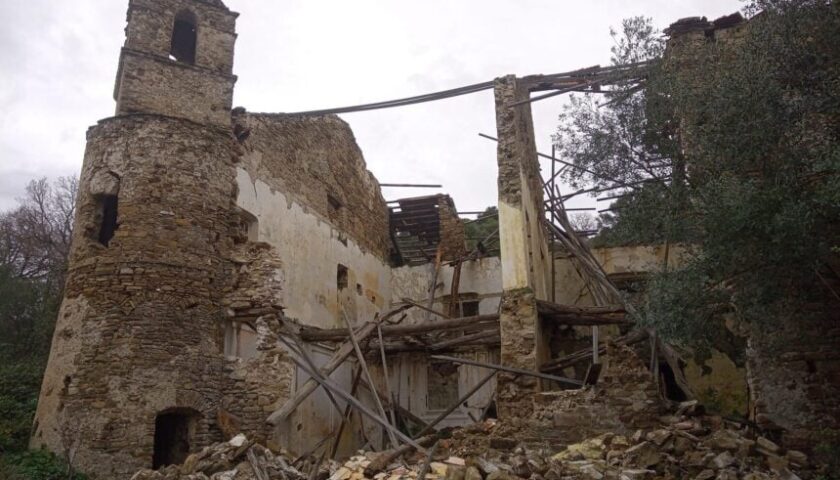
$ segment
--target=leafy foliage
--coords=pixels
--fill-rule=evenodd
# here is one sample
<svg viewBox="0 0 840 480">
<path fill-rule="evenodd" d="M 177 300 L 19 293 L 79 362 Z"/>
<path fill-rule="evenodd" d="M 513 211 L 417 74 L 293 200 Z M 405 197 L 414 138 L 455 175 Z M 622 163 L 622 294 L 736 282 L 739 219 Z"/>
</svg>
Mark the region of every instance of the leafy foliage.
<svg viewBox="0 0 840 480">
<path fill-rule="evenodd" d="M 14 479 L 69 479 L 67 466 L 46 452 L 26 452 L 39 392 L 60 302 L 72 226 L 76 180 L 65 178 L 50 184 L 45 179 L 31 182 L 24 197 L 17 208 L 0 214 L 0 477 Z"/>
<path fill-rule="evenodd" d="M 53 454 L 45 451 L 31 451 L 12 454 L 0 458 L 0 477 L 9 480 L 86 480 L 86 476 L 76 473 L 70 473 L 69 467 L 60 459 Z"/>
<path fill-rule="evenodd" d="M 497 207 L 489 207 L 474 221 L 464 222 L 465 226 L 465 234 L 467 241 L 467 251 L 473 251 L 478 247 L 480 251 L 489 256 L 495 256 L 499 255 L 499 226 L 498 211 Z M 480 242 L 483 244 L 479 247 Z"/>
<path fill-rule="evenodd" d="M 556 140 L 561 152 L 577 164 L 623 182 L 662 174 L 649 171 L 648 158 L 667 162 L 669 178 L 625 191 L 628 195 L 615 202 L 613 211 L 601 217 L 603 232 L 594 242 L 599 245 L 689 242 L 697 248 L 682 269 L 660 275 L 650 283 L 642 322 L 657 327 L 667 338 L 692 344 L 713 342 L 709 323 L 721 309 L 733 311 L 745 325 L 760 325 L 802 314 L 804 304 L 825 301 L 825 292 L 816 274 L 840 248 L 840 70 L 840 49 L 835 48 L 840 28 L 840 12 L 832 1 L 757 0 L 748 5 L 747 12 L 755 15 L 746 26 L 720 39 L 701 37 L 700 44 L 677 45 L 662 56 L 654 41 L 639 41 L 655 34 L 638 19 L 624 22 L 624 39 L 616 59 L 663 57 L 650 74 L 646 90 L 597 110 L 592 99 L 575 101 L 562 117 Z M 617 184 L 573 169 L 566 173 L 579 186 L 603 187 Z M 635 54 L 626 53 L 634 48 L 643 50 Z"/>
<path fill-rule="evenodd" d="M 648 121 L 645 110 L 647 93 L 632 82 L 619 82 L 615 88 L 604 95 L 604 102 L 594 95 L 572 96 L 560 117 L 560 124 L 554 138 L 558 154 L 570 160 L 580 168 L 565 170 L 564 179 L 575 187 L 588 186 L 605 188 L 623 184 L 633 184 L 645 180 L 667 177 L 670 173 L 670 162 L 666 153 L 661 151 L 648 138 Z M 664 44 L 652 27 L 651 20 L 642 16 L 624 20 L 622 32 L 611 31 L 615 44 L 612 50 L 612 61 L 614 65 L 629 65 L 658 58 L 662 55 Z"/>
</svg>

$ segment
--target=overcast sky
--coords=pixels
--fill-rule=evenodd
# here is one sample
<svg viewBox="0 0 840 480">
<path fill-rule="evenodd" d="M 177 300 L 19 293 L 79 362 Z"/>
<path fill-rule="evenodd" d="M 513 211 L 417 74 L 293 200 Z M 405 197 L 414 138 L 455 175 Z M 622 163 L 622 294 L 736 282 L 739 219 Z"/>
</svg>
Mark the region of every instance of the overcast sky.
<svg viewBox="0 0 840 480">
<path fill-rule="evenodd" d="M 342 106 L 404 97 L 486 81 L 505 74 L 555 73 L 609 62 L 610 26 L 618 26 L 623 18 L 638 15 L 651 16 L 660 29 L 686 15 L 716 18 L 742 8 L 740 0 L 592 0 L 580 2 L 549 0 L 225 0 L 230 8 L 241 13 L 234 71 L 239 77 L 233 104 L 255 112 L 288 112 Z M 79 174 L 88 126 L 114 113 L 112 94 L 119 50 L 123 42 L 127 0 L 0 0 L 0 18 L 4 19 L 0 41 L 0 210 L 13 206 L 29 179 Z M 496 203 L 495 144 L 478 136 L 479 132 L 495 134 L 492 90 L 464 97 L 396 109 L 341 115 L 353 128 L 369 167 L 382 183 L 441 183 L 461 210 L 477 210 Z M 558 97 L 535 104 L 534 115 L 539 150 L 551 153 L 551 136 L 564 99 Z M 428 190 L 383 189 L 386 199 L 432 193 Z M 595 201 L 582 199 L 589 207 Z"/>
</svg>

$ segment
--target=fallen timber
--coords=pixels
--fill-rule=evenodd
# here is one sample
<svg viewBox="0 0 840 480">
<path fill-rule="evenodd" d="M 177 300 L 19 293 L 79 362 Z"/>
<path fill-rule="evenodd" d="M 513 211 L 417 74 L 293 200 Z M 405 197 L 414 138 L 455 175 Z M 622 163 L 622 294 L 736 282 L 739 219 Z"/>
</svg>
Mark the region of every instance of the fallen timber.
<svg viewBox="0 0 840 480">
<path fill-rule="evenodd" d="M 559 372 L 571 366 L 591 359 L 593 354 L 591 346 L 560 358 L 549 360 L 540 367 L 540 371 L 544 373 L 552 373 Z M 647 330 L 637 330 L 611 341 L 619 345 L 625 345 L 630 346 L 648 339 L 649 337 Z M 606 344 L 599 344 L 599 354 L 606 354 Z"/>
<path fill-rule="evenodd" d="M 450 330 L 459 330 L 467 328 L 474 330 L 498 328 L 499 314 L 491 314 L 442 320 L 431 322 L 426 322 L 415 325 L 388 325 L 382 327 L 382 336 L 387 337 L 409 335 Z M 348 339 L 349 333 L 347 328 L 329 329 L 320 329 L 308 327 L 303 327 L 300 333 L 302 339 L 308 342 L 331 341 L 343 341 Z"/>
<path fill-rule="evenodd" d="M 433 355 L 429 358 L 450 362 L 481 367 L 509 373 L 517 375 L 523 375 L 557 382 L 579 387 L 583 386 L 583 382 L 579 380 L 571 379 L 524 369 L 509 367 L 459 358 L 439 355 Z"/>
<path fill-rule="evenodd" d="M 578 326 L 619 325 L 632 325 L 635 323 L 626 318 L 624 307 L 620 306 L 608 306 L 586 307 L 561 305 L 546 301 L 538 300 L 537 303 L 538 312 L 543 319 L 556 323 L 565 325 Z"/>
<path fill-rule="evenodd" d="M 404 443 L 409 445 L 421 452 L 425 453 L 425 449 L 412 439 L 391 425 L 386 418 L 383 418 L 372 411 L 352 395 L 330 379 L 321 375 L 318 373 L 309 369 L 303 362 L 292 356 L 292 359 L 302 371 L 308 375 L 324 388 L 330 391 L 352 405 L 360 412 L 380 425 L 387 430 Z"/>
<path fill-rule="evenodd" d="M 281 408 L 270 415 L 266 422 L 275 426 L 290 415 L 309 395 L 317 389 L 319 383 L 312 377 L 303 384 L 298 390 L 294 397 L 286 402 Z M 352 343 L 348 341 L 343 344 L 336 352 L 327 364 L 318 371 L 321 375 L 328 376 L 347 360 L 354 352 L 354 348 Z M 356 335 L 357 339 L 363 339 L 371 335 L 376 329 L 376 324 L 371 322 L 365 324 L 357 330 Z"/>
</svg>

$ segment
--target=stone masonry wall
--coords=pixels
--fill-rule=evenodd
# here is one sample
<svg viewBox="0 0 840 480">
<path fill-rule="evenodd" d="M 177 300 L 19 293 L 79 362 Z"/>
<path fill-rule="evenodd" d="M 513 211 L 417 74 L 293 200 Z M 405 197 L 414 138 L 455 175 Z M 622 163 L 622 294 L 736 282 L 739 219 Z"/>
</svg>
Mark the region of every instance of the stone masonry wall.
<svg viewBox="0 0 840 480">
<path fill-rule="evenodd" d="M 786 447 L 806 451 L 821 443 L 837 442 L 840 437 L 840 405 L 837 400 L 840 396 L 840 311 L 818 318 L 796 318 L 774 331 L 774 338 L 753 334 L 748 343 L 747 356 L 748 379 L 751 396 L 751 416 L 759 426 L 771 431 L 777 431 Z"/>
<path fill-rule="evenodd" d="M 148 114 L 107 119 L 90 130 L 82 173 L 65 297 L 57 323 L 36 417 L 32 447 L 45 446 L 56 452 L 74 451 L 76 467 L 98 478 L 115 478 L 151 464 L 156 414 L 177 410 L 194 416 L 194 444 L 203 446 L 222 437 L 214 421 L 225 387 L 221 338 L 221 312 L 217 303 L 229 266 L 224 257 L 232 237 L 235 187 L 233 165 L 236 155 L 230 131 Z M 103 195 L 117 195 L 119 228 L 107 247 L 97 242 Z"/>
<path fill-rule="evenodd" d="M 466 253 L 465 240 L 465 228 L 463 223 L 457 213 L 457 210 L 453 201 L 448 195 L 442 195 L 439 204 L 438 214 L 440 219 L 440 245 L 443 261 L 449 261 L 459 259 Z"/>
<path fill-rule="evenodd" d="M 250 133 L 244 143 L 245 153 L 242 165 L 253 179 L 259 179 L 300 203 L 350 237 L 364 249 L 384 260 L 388 258 L 390 241 L 388 234 L 388 212 L 377 181 L 367 169 L 363 156 L 348 125 L 336 116 L 318 117 L 295 117 L 278 114 L 262 114 L 238 113 L 233 120 Z"/>
<path fill-rule="evenodd" d="M 580 389 L 546 392 L 533 396 L 533 417 L 529 421 L 532 435 L 561 444 L 573 443 L 608 432 L 628 436 L 638 429 L 651 428 L 658 425 L 659 416 L 666 413 L 665 405 L 660 400 L 656 385 L 652 382 L 650 373 L 641 360 L 629 347 L 610 344 L 603 359 L 603 370 L 597 385 Z"/>
<path fill-rule="evenodd" d="M 229 124 L 233 90 L 236 79 L 232 74 L 235 39 L 235 21 L 238 14 L 231 12 L 219 1 L 207 2 L 192 0 L 130 0 L 127 17 L 126 42 L 122 51 L 114 95 L 117 105 L 117 114 L 140 113 L 155 113 L 223 126 Z M 176 15 L 186 11 L 196 16 L 196 58 L 193 65 L 169 59 L 171 37 Z"/>
<path fill-rule="evenodd" d="M 134 51 L 123 50 L 118 88 L 116 95 L 118 115 L 150 112 L 223 126 L 229 124 L 235 77 L 210 72 L 194 66 L 184 64 Z"/>
</svg>

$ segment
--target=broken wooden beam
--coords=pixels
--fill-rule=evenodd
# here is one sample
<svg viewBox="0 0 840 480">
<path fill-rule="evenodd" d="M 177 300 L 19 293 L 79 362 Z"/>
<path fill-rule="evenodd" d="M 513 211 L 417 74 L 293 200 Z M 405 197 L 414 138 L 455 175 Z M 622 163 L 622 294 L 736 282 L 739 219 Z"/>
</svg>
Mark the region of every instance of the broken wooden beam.
<svg viewBox="0 0 840 480">
<path fill-rule="evenodd" d="M 279 409 L 271 414 L 266 421 L 270 425 L 275 426 L 288 417 L 310 394 L 316 390 L 319 384 L 313 378 L 309 378 L 297 391 L 294 397 L 290 399 Z M 344 342 L 331 358 L 329 362 L 318 371 L 325 376 L 328 376 L 347 360 L 354 351 L 353 345 L 349 342 Z M 376 324 L 372 322 L 368 322 L 361 327 L 356 333 L 357 339 L 364 339 L 371 335 L 376 329 Z"/>
<path fill-rule="evenodd" d="M 405 443 L 410 445 L 420 451 L 426 452 L 420 445 L 411 438 L 392 426 L 387 419 L 381 417 L 374 412 L 332 380 L 319 374 L 311 370 L 301 361 L 295 357 L 291 358 L 297 365 L 301 369 L 324 388 L 331 391 L 352 405 L 359 411 L 373 420 L 391 433 Z"/>
<path fill-rule="evenodd" d="M 440 414 L 428 424 L 428 426 L 415 435 L 415 438 L 421 437 L 431 431 L 439 423 L 449 416 L 453 411 L 466 402 L 480 389 L 493 378 L 495 377 L 498 372 L 494 370 L 475 385 L 452 405 Z"/>
<path fill-rule="evenodd" d="M 582 386 L 583 382 L 579 380 L 571 379 L 534 371 L 499 365 L 452 357 L 439 355 L 433 355 L 429 358 L 445 361 L 487 368 L 514 374 L 534 377 L 575 386 Z"/>
<path fill-rule="evenodd" d="M 349 337 L 357 356 L 357 360 L 369 384 L 374 385 L 374 380 L 369 370 L 362 350 L 357 340 L 349 319 L 346 314 L 342 311 L 341 316 L 348 328 Z M 380 415 L 387 420 L 388 416 L 378 396 L 379 395 L 374 395 L 374 402 Z M 388 435 L 392 445 L 394 448 L 398 448 L 399 444 L 391 429 L 387 429 Z M 377 330 L 382 327 L 377 323 Z M 396 424 L 393 425 L 396 429 Z"/>
<path fill-rule="evenodd" d="M 429 346 L 428 349 L 434 351 L 470 344 L 480 340 L 491 338 L 500 337 L 500 334 L 498 330 L 491 330 L 489 331 L 481 331 L 473 334 L 460 336 L 455 338 L 442 341 Z"/>
<path fill-rule="evenodd" d="M 546 301 L 538 300 L 537 306 L 540 317 L 550 321 L 554 323 L 575 326 L 619 325 L 620 324 L 631 325 L 635 323 L 627 319 L 623 306 L 615 306 L 611 305 L 607 306 L 589 307 L 561 305 Z"/>
<path fill-rule="evenodd" d="M 383 336 L 400 336 L 459 329 L 467 327 L 491 329 L 498 326 L 499 314 L 494 314 L 474 316 L 425 322 L 415 325 L 391 325 L 382 327 Z M 346 340 L 349 334 L 347 328 L 331 329 L 321 329 L 304 326 L 301 330 L 301 338 L 305 341 L 311 342 L 326 341 L 339 341 Z M 368 335 L 376 329 L 373 325 Z"/>
<path fill-rule="evenodd" d="M 383 452 L 376 456 L 364 470 L 364 474 L 366 478 L 373 478 L 378 474 L 387 469 L 389 465 L 398 459 L 402 456 L 412 452 L 416 448 L 407 444 L 400 447 Z M 417 439 L 417 443 L 423 446 L 430 446 L 434 447 L 439 439 L 439 435 L 433 434 Z M 431 452 L 427 452 L 428 457 L 431 457 Z"/>
</svg>

